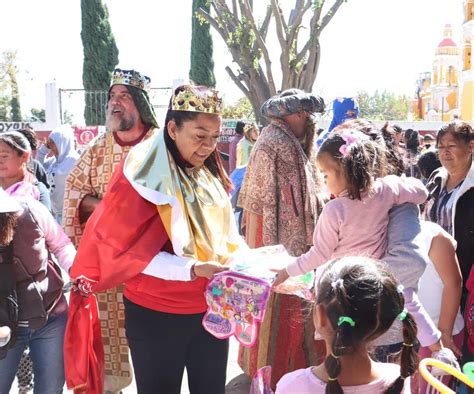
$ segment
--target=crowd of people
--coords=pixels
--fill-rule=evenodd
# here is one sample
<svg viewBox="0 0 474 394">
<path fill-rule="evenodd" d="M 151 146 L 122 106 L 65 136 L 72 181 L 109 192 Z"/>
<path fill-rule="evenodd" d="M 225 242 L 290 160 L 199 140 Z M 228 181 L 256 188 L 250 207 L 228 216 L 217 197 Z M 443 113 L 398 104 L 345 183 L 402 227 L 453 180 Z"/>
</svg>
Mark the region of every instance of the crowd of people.
<svg viewBox="0 0 474 394">
<path fill-rule="evenodd" d="M 278 393 L 424 393 L 428 383 L 416 373 L 419 359 L 433 357 L 455 367 L 472 359 L 474 344 L 474 207 L 473 126 L 459 120 L 447 123 L 433 136 L 387 123 L 382 128 L 360 117 L 355 99 L 347 98 L 333 101 L 334 118 L 327 130 L 318 129 L 316 114 L 326 111 L 322 97 L 295 89 L 286 90 L 267 100 L 260 110 L 269 123 L 263 128 L 249 120 L 239 120 L 229 147 L 229 161 L 225 164 L 218 148 L 224 105 L 217 89 L 186 84 L 175 88 L 161 129 L 148 95 L 150 79 L 137 71 L 115 69 L 109 91 L 105 133 L 99 136 L 79 155 L 76 149 L 72 127 L 64 125 L 53 130 L 41 145 L 31 129 L 0 133 L 0 394 L 9 392 L 16 375 L 20 392 L 61 393 L 64 386 L 94 394 L 118 393 L 135 380 L 138 393 L 180 393 L 183 374 L 186 368 L 190 393 L 225 393 L 228 340 L 218 339 L 204 329 L 202 320 L 207 308 L 205 290 L 210 277 L 228 269 L 228 258 L 240 250 L 282 244 L 292 258 L 287 266 L 278 268 L 255 345 L 239 349 L 239 365 L 250 378 L 265 366 L 273 367 L 269 386 Z M 278 290 L 289 278 L 315 271 L 314 302 Z M 442 381 L 460 392 L 464 388 L 446 375 Z M 66 296 L 70 279 L 73 290 Z"/>
</svg>

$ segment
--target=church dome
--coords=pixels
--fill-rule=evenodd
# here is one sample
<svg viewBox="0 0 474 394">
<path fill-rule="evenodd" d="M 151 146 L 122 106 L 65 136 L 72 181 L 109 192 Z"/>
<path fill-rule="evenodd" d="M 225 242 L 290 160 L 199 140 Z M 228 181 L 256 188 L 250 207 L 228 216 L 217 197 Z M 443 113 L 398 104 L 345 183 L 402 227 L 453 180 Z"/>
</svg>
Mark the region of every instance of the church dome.
<svg viewBox="0 0 474 394">
<path fill-rule="evenodd" d="M 457 44 L 449 37 L 445 37 L 447 38 L 443 38 L 443 40 L 439 43 L 438 48 L 447 47 L 457 47 Z"/>
<path fill-rule="evenodd" d="M 459 49 L 457 43 L 452 39 L 453 33 L 452 27 L 450 24 L 446 24 L 444 28 L 443 37 L 442 41 L 438 45 L 436 51 L 436 55 L 459 55 Z"/>
</svg>

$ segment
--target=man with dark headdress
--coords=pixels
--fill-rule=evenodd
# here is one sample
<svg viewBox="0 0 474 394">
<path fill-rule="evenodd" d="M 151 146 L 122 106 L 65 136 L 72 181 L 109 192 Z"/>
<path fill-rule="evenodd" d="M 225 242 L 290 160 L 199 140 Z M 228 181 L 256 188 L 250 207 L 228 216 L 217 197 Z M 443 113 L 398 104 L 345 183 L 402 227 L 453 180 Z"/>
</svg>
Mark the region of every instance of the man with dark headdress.
<svg viewBox="0 0 474 394">
<path fill-rule="evenodd" d="M 63 227 L 75 246 L 78 246 L 87 220 L 104 196 L 110 179 L 115 169 L 133 146 L 152 135 L 158 126 L 154 110 L 148 95 L 151 79 L 134 70 L 114 69 L 108 98 L 106 124 L 108 132 L 96 138 L 82 154 L 66 180 L 63 214 Z M 115 392 L 129 385 L 132 380 L 130 365 L 128 361 L 128 349 L 124 329 L 123 306 L 119 307 L 122 302 L 122 291 L 120 287 L 99 294 L 98 299 L 105 351 L 105 390 Z"/>
<path fill-rule="evenodd" d="M 312 114 L 325 111 L 322 98 L 296 89 L 289 89 L 266 101 L 260 109 L 263 115 L 271 119 L 271 123 L 263 129 L 254 147 L 240 193 L 238 204 L 244 211 L 243 226 L 246 240 L 249 246 L 253 248 L 270 245 L 283 244 L 291 255 L 298 256 L 306 252 L 312 243 L 312 237 L 316 220 L 321 207 L 317 194 L 317 184 L 313 164 L 313 146 L 315 131 L 315 126 Z M 248 349 L 241 348 L 239 363 L 248 376 L 253 376 L 258 368 L 267 365 L 272 365 L 272 387 L 288 371 L 316 364 L 318 356 L 324 355 L 324 346 L 315 349 L 313 320 L 303 317 L 305 302 L 296 296 L 272 294 L 267 305 L 265 318 L 260 327 L 259 339 L 253 347 Z"/>
</svg>

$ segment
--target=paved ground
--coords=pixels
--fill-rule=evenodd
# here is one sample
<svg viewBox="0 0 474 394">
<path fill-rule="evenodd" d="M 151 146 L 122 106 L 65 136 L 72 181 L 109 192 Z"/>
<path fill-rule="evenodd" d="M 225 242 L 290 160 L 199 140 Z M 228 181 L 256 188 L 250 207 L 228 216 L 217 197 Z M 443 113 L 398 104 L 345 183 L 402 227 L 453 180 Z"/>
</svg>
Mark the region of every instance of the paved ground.
<svg viewBox="0 0 474 394">
<path fill-rule="evenodd" d="M 230 347 L 227 371 L 227 377 L 226 394 L 248 394 L 250 387 L 250 380 L 241 370 L 237 363 L 238 349 L 238 342 L 232 338 L 230 340 Z M 137 392 L 134 383 L 123 391 L 123 394 L 136 394 Z M 181 394 L 189 394 L 187 383 L 186 374 L 183 381 Z M 15 381 L 12 387 L 11 393 L 18 393 L 17 385 Z M 73 391 L 68 391 L 65 386 L 64 391 L 66 393 L 70 393 Z"/>
</svg>

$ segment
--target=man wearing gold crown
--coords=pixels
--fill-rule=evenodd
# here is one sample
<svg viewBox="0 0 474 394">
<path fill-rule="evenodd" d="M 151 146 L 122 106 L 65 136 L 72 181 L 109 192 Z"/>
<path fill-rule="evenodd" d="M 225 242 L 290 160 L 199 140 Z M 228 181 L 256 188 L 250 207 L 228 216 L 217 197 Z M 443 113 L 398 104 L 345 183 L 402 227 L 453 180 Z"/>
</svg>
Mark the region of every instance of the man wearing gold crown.
<svg viewBox="0 0 474 394">
<path fill-rule="evenodd" d="M 153 107 L 150 102 L 148 94 L 150 79 L 134 70 L 114 69 L 109 92 L 106 123 L 107 132 L 94 140 L 82 155 L 68 176 L 65 187 L 63 215 L 63 227 L 75 246 L 78 247 L 87 219 L 103 198 L 113 172 L 132 147 L 151 135 L 158 126 Z M 104 335 L 105 355 L 105 391 L 116 392 L 130 384 L 133 379 L 128 358 L 128 350 L 124 330 L 122 291 L 120 287 L 100 294 L 98 298 L 102 330 L 108 334 Z"/>
<path fill-rule="evenodd" d="M 244 209 L 243 227 L 247 244 L 253 248 L 270 245 L 283 244 L 291 255 L 298 256 L 307 251 L 312 243 L 312 237 L 316 220 L 321 206 L 317 196 L 317 187 L 312 158 L 314 134 L 314 124 L 312 114 L 325 111 L 322 98 L 296 89 L 289 89 L 263 103 L 261 113 L 272 121 L 263 129 L 255 145 L 240 192 L 238 205 Z M 286 372 L 316 364 L 315 355 L 324 355 L 324 345 L 316 351 L 314 340 L 314 329 L 311 319 L 305 319 L 304 313 L 305 305 L 302 299 L 292 295 L 272 294 L 267 305 L 265 318 L 260 327 L 259 338 L 252 348 L 240 348 L 239 363 L 244 371 L 252 377 L 259 368 L 268 365 L 272 366 L 272 388 Z"/>
<path fill-rule="evenodd" d="M 204 294 L 209 277 L 226 269 L 223 265 L 231 253 L 245 245 L 236 228 L 228 192 L 231 185 L 216 148 L 221 126 L 222 101 L 215 90 L 204 87 L 184 85 L 175 89 L 167 113 L 164 129 L 131 149 L 126 159 L 115 172 L 106 195 L 89 220 L 70 274 L 77 288 L 71 294 L 68 326 L 65 341 L 65 366 L 67 386 L 85 389 L 88 394 L 101 393 L 103 353 L 94 294 L 124 283 L 125 327 L 133 361 L 138 393 L 180 394 L 183 371 L 187 370 L 190 393 L 220 394 L 225 392 L 228 341 L 215 338 L 203 328 L 202 321 L 207 305 Z"/>
</svg>

